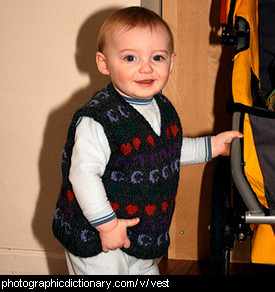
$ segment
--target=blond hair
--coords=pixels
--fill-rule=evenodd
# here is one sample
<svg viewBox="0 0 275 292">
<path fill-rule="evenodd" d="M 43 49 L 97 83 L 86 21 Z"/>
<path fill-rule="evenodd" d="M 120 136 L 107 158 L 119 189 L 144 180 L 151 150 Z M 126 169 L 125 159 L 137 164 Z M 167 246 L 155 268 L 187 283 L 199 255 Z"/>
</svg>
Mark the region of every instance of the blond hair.
<svg viewBox="0 0 275 292">
<path fill-rule="evenodd" d="M 174 42 L 173 35 L 169 26 L 159 15 L 152 11 L 142 7 L 134 6 L 132 7 L 128 7 L 117 11 L 107 18 L 103 24 L 99 32 L 97 46 L 98 44 L 98 51 L 102 53 L 106 44 L 108 37 L 107 39 L 108 34 L 110 35 L 115 30 L 121 28 L 128 30 L 134 28 L 141 28 L 148 27 L 152 30 L 157 27 L 164 27 L 167 31 L 170 40 L 169 47 L 172 54 L 174 51 Z"/>
</svg>

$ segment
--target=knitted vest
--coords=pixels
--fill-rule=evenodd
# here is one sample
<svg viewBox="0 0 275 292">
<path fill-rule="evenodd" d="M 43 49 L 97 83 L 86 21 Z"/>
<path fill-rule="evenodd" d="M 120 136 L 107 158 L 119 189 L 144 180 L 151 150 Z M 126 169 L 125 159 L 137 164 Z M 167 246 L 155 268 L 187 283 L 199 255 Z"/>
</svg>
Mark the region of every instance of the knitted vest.
<svg viewBox="0 0 275 292">
<path fill-rule="evenodd" d="M 53 231 L 58 240 L 74 255 L 82 257 L 90 257 L 99 254 L 102 250 L 98 232 L 90 224 L 84 216 L 78 204 L 73 192 L 72 186 L 68 178 L 77 122 L 81 116 L 91 117 L 102 125 L 108 140 L 111 151 L 111 155 L 102 179 L 110 203 L 118 219 L 140 218 L 140 223 L 126 230 L 131 243 L 130 249 L 121 248 L 125 253 L 143 259 L 158 258 L 166 253 L 170 242 L 169 237 L 169 229 L 174 209 L 179 177 L 181 148 L 182 142 L 182 132 L 180 120 L 174 108 L 167 98 L 160 94 L 154 96 L 159 108 L 161 116 L 161 132 L 160 137 L 155 133 L 145 118 L 117 93 L 112 84 L 105 88 L 99 90 L 87 105 L 75 113 L 68 132 L 67 142 L 64 149 L 62 161 L 63 183 L 57 203 L 55 215 L 53 222 Z"/>
</svg>

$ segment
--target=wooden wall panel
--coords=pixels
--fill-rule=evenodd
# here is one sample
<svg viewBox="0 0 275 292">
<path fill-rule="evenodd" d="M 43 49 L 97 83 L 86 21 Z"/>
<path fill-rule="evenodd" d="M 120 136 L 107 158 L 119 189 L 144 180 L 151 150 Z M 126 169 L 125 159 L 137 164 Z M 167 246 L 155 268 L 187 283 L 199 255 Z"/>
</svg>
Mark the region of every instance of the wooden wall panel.
<svg viewBox="0 0 275 292">
<path fill-rule="evenodd" d="M 176 65 L 164 92 L 171 100 L 178 110 L 183 126 L 184 135 L 190 137 L 203 136 L 231 128 L 231 118 L 226 112 L 226 102 L 230 96 L 230 78 L 232 48 L 222 48 L 220 44 L 220 31 L 219 20 L 220 0 L 162 0 L 162 16 L 171 26 L 175 39 L 175 48 L 177 54 Z M 176 208 L 170 232 L 171 242 L 168 257 L 174 259 L 197 260 L 209 260 L 209 233 L 211 194 L 212 172 L 214 162 L 205 164 L 182 167 L 181 172 L 179 189 L 177 197 Z"/>
</svg>

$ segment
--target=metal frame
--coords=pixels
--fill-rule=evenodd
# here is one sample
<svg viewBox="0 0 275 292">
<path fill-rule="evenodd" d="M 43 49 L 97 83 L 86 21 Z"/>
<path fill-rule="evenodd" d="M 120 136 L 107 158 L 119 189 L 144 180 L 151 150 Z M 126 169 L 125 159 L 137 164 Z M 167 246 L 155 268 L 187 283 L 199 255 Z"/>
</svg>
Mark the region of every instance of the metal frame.
<svg viewBox="0 0 275 292">
<path fill-rule="evenodd" d="M 144 7 L 151 10 L 155 12 L 161 16 L 162 16 L 162 0 L 141 0 L 140 2 L 142 7 Z"/>
</svg>

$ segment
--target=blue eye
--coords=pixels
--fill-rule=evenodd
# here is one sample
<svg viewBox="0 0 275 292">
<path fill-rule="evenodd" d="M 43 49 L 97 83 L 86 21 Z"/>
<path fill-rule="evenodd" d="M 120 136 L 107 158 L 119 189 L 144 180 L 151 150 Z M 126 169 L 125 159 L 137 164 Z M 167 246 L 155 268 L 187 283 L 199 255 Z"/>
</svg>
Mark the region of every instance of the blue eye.
<svg viewBox="0 0 275 292">
<path fill-rule="evenodd" d="M 133 55 L 129 55 L 125 57 L 125 60 L 129 62 L 131 62 L 135 61 L 135 57 Z"/>
<path fill-rule="evenodd" d="M 161 55 L 157 55 L 153 57 L 153 60 L 156 61 L 162 61 L 164 59 Z"/>
</svg>

